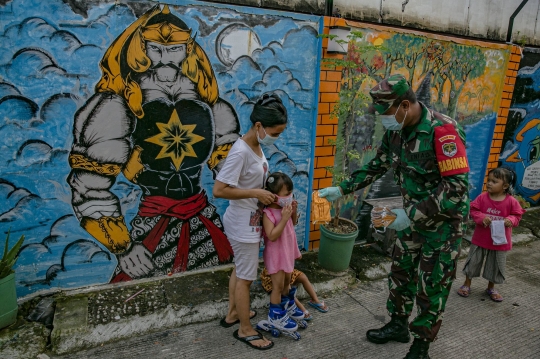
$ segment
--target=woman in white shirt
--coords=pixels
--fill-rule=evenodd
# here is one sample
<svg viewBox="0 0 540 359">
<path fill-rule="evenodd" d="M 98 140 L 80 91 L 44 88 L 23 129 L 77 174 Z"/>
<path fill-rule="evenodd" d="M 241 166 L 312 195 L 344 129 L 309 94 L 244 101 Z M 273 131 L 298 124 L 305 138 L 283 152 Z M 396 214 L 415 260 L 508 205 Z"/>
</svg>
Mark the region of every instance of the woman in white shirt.
<svg viewBox="0 0 540 359">
<path fill-rule="evenodd" d="M 226 328 L 240 322 L 240 328 L 234 332 L 234 337 L 252 347 L 261 350 L 270 349 L 274 343 L 264 337 L 251 326 L 250 320 L 256 313 L 250 311 L 250 285 L 257 277 L 258 259 L 262 227 L 262 207 L 275 201 L 275 195 L 263 189 L 268 173 L 268 163 L 260 145 L 272 145 L 285 129 L 287 122 L 287 112 L 280 98 L 275 94 L 265 94 L 256 103 L 250 117 L 253 126 L 242 138 L 236 141 L 228 154 L 224 164 L 217 177 L 213 189 L 214 198 L 223 198 L 231 200 L 223 218 L 224 229 L 233 249 L 235 258 L 235 266 L 229 282 L 229 310 L 227 316 L 219 323 Z"/>
</svg>

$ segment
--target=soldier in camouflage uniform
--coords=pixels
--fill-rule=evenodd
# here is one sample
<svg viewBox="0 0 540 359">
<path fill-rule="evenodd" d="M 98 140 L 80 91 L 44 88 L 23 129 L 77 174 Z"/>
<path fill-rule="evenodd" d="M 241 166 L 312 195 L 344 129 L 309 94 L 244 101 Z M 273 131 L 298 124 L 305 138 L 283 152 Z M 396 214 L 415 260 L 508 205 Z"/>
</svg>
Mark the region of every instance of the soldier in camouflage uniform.
<svg viewBox="0 0 540 359">
<path fill-rule="evenodd" d="M 331 201 L 371 184 L 392 167 L 403 198 L 403 209 L 393 209 L 398 218 L 388 227 L 395 229 L 398 237 L 393 252 L 393 262 L 389 278 L 390 293 L 387 303 L 387 308 L 392 318 L 390 322 L 380 329 L 374 329 L 367 332 L 368 340 L 375 343 L 385 343 L 391 340 L 405 342 L 410 341 L 409 328 L 415 339 L 406 358 L 429 358 L 428 351 L 430 342 L 434 341 L 440 328 L 446 302 L 456 271 L 456 264 L 465 227 L 464 221 L 469 211 L 468 184 L 468 163 L 465 151 L 465 135 L 460 125 L 450 118 L 427 108 L 419 102 L 403 75 L 392 75 L 381 82 L 370 91 L 373 103 L 367 112 L 378 114 L 386 130 L 375 158 L 353 173 L 350 179 L 345 180 L 336 187 L 320 189 L 319 195 Z M 413 301 L 416 296 L 417 315 L 407 328 L 408 318 L 413 308 Z"/>
</svg>

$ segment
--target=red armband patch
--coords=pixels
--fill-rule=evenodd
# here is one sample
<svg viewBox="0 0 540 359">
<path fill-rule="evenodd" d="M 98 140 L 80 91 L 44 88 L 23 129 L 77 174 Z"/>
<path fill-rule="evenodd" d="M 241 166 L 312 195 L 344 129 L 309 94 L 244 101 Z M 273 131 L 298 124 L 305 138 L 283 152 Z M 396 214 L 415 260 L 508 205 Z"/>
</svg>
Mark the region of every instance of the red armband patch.
<svg viewBox="0 0 540 359">
<path fill-rule="evenodd" d="M 445 125 L 434 128 L 435 133 L 434 144 L 436 155 L 441 176 L 447 176 L 466 173 L 470 171 L 464 144 L 452 124 L 445 124 Z"/>
</svg>

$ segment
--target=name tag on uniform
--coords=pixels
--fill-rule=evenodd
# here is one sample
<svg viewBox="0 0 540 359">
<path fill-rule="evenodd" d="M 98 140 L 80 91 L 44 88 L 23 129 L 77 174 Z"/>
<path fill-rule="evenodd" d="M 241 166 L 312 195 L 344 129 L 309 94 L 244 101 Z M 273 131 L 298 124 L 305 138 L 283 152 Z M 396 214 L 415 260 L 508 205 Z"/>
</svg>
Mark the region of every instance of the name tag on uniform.
<svg viewBox="0 0 540 359">
<path fill-rule="evenodd" d="M 406 157 L 408 161 L 419 161 L 433 159 L 435 158 L 433 151 L 427 150 L 423 151 L 411 153 L 407 153 Z"/>
</svg>

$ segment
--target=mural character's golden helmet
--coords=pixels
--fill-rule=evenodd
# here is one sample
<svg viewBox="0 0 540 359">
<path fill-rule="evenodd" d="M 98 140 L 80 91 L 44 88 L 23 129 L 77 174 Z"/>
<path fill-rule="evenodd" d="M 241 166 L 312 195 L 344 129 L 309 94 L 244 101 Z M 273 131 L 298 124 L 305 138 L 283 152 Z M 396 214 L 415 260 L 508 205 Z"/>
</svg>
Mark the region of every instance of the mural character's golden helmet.
<svg viewBox="0 0 540 359">
<path fill-rule="evenodd" d="M 186 57 L 182 63 L 182 74 L 196 84 L 197 91 L 202 100 L 210 104 L 214 104 L 219 96 L 218 86 L 209 59 L 203 50 L 191 36 L 192 31 L 182 20 L 172 13 L 167 5 L 163 6 L 156 5 L 133 23 L 114 41 L 106 52 L 100 64 L 103 75 L 96 87 L 96 92 L 114 92 L 124 97 L 127 101 L 130 108 L 139 119 L 145 116 L 142 107 L 142 93 L 138 84 L 134 79 L 137 73 L 144 73 L 150 68 L 151 62 L 146 53 L 146 41 L 152 41 L 166 46 L 181 44 L 186 44 Z"/>
</svg>

